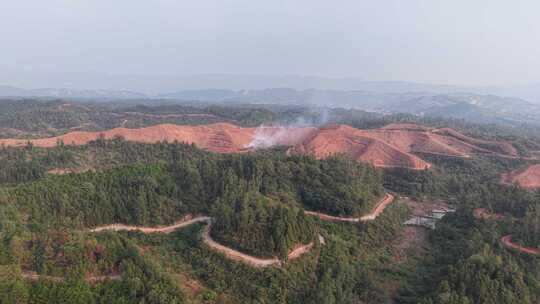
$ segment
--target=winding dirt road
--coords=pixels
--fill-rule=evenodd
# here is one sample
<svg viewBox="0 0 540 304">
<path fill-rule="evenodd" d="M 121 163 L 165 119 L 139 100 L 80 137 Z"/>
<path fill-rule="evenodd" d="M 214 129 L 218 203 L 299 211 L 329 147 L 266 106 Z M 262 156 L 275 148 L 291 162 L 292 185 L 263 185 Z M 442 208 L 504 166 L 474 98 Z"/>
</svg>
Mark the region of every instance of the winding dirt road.
<svg viewBox="0 0 540 304">
<path fill-rule="evenodd" d="M 529 247 L 525 247 L 518 244 L 512 242 L 512 235 L 506 235 L 501 237 L 500 241 L 505 247 L 519 251 L 523 253 L 535 255 L 540 255 L 540 250 L 536 248 Z M 483 208 L 476 208 L 473 212 L 473 216 L 477 219 L 489 219 L 500 220 L 504 219 L 504 215 L 500 214 L 492 213 Z"/>
<path fill-rule="evenodd" d="M 334 216 L 318 212 L 310 211 L 305 211 L 305 214 L 315 216 L 321 219 L 326 221 L 347 222 L 361 222 L 370 221 L 376 219 L 385 209 L 389 204 L 393 202 L 394 198 L 393 194 L 386 193 L 384 197 L 377 203 L 370 213 L 358 218 L 348 217 L 342 217 Z"/>
<path fill-rule="evenodd" d="M 501 238 L 501 243 L 508 248 L 514 249 L 519 251 L 523 253 L 535 255 L 540 255 L 540 250 L 536 248 L 529 247 L 525 247 L 518 244 L 512 242 L 512 238 L 511 235 L 506 235 Z"/>
<path fill-rule="evenodd" d="M 280 267 L 283 262 L 276 257 L 266 259 L 249 255 L 218 243 L 210 237 L 210 232 L 213 218 L 206 216 L 202 216 L 188 215 L 180 220 L 169 226 L 146 227 L 121 224 L 113 224 L 101 226 L 91 229 L 90 232 L 115 231 L 139 231 L 146 234 L 153 233 L 163 233 L 168 234 L 173 232 L 178 229 L 202 222 L 207 223 L 203 233 L 203 242 L 212 249 L 223 254 L 227 257 L 233 260 L 244 263 L 257 268 L 261 268 L 273 266 Z M 379 216 L 390 203 L 394 200 L 394 196 L 390 194 L 386 194 L 376 205 L 370 213 L 359 218 L 345 218 L 332 216 L 317 212 L 305 211 L 306 214 L 316 216 L 323 220 L 349 222 L 356 222 L 373 220 Z M 314 241 L 307 244 L 298 244 L 287 256 L 288 261 L 294 260 L 309 252 L 314 247 Z M 40 275 L 35 272 L 30 271 L 26 271 L 21 274 L 24 279 L 31 281 L 36 281 L 43 279 L 58 282 L 63 282 L 66 278 L 44 275 Z M 108 280 L 118 280 L 122 277 L 119 275 L 109 275 L 107 276 L 90 276 L 84 279 L 90 283 L 96 283 Z M 318 239 L 321 244 L 325 246 L 325 239 L 319 234 Z"/>
<path fill-rule="evenodd" d="M 206 226 L 203 235 L 203 240 L 205 244 L 216 251 L 221 253 L 233 260 L 245 263 L 255 267 L 281 266 L 281 262 L 278 258 L 264 259 L 260 258 L 249 255 L 225 246 L 218 243 L 213 240 L 210 235 L 210 230 L 211 226 L 210 224 Z"/>
<path fill-rule="evenodd" d="M 212 249 L 223 254 L 227 257 L 233 260 L 245 263 L 254 267 L 258 267 L 281 266 L 283 262 L 276 257 L 266 259 L 249 255 L 218 243 L 210 237 L 210 232 L 213 218 L 206 216 L 200 216 L 188 215 L 172 225 L 168 226 L 149 227 L 133 226 L 121 224 L 113 224 L 97 227 L 90 230 L 92 232 L 98 232 L 110 230 L 115 231 L 139 231 L 143 233 L 163 233 L 168 234 L 176 230 L 196 223 L 203 222 L 208 224 L 204 230 L 203 235 L 203 242 Z M 395 198 L 392 194 L 387 193 L 375 206 L 370 213 L 359 218 L 338 217 L 311 211 L 305 211 L 305 214 L 316 216 L 323 220 L 331 221 L 352 222 L 361 222 L 375 220 Z M 298 258 L 312 249 L 314 242 L 306 244 L 299 244 L 287 255 L 287 260 L 293 260 Z M 324 238 L 319 235 L 320 242 L 324 245 Z"/>
<path fill-rule="evenodd" d="M 270 258 L 268 259 L 260 258 L 246 254 L 226 246 L 220 244 L 211 238 L 210 234 L 212 218 L 207 216 L 198 216 L 188 215 L 181 220 L 169 226 L 151 227 L 132 226 L 121 224 L 114 224 L 97 227 L 89 231 L 94 232 L 98 232 L 110 230 L 115 231 L 139 231 L 146 234 L 151 233 L 163 233 L 168 234 L 178 229 L 200 222 L 204 222 L 208 224 L 205 229 L 203 235 L 203 242 L 212 249 L 223 254 L 227 257 L 233 260 L 245 263 L 258 268 L 273 266 L 281 266 L 283 262 L 276 258 Z M 288 260 L 293 260 L 310 251 L 314 244 L 313 242 L 307 244 L 298 246 L 288 254 Z"/>
<path fill-rule="evenodd" d="M 99 232 L 108 230 L 117 231 L 139 231 L 143 233 L 164 233 L 168 234 L 178 229 L 200 222 L 211 222 L 212 218 L 207 216 L 199 216 L 187 215 L 182 219 L 169 226 L 146 227 L 136 226 L 132 226 L 121 224 L 113 224 L 102 226 L 100 226 L 90 230 L 92 232 Z"/>
</svg>

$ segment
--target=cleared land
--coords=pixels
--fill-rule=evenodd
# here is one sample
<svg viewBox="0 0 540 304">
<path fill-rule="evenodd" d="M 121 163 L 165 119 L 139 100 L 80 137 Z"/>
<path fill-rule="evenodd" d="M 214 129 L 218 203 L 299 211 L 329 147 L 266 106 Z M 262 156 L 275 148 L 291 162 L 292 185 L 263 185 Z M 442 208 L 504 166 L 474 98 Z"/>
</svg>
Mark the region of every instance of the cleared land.
<svg viewBox="0 0 540 304">
<path fill-rule="evenodd" d="M 94 140 L 121 138 L 125 140 L 145 143 L 168 142 L 177 141 L 195 145 L 202 149 L 220 153 L 241 153 L 255 149 L 279 146 L 288 146 L 288 154 L 309 154 L 321 158 L 336 154 L 345 154 L 361 162 L 368 162 L 377 167 L 388 168 L 396 167 L 420 170 L 428 169 L 432 165 L 420 157 L 417 153 L 440 155 L 451 157 L 470 157 L 476 154 L 480 154 L 512 158 L 519 158 L 517 151 L 509 142 L 488 141 L 472 138 L 451 129 L 431 129 L 423 126 L 408 124 L 391 124 L 379 129 L 362 130 L 343 125 L 333 125 L 320 128 L 304 127 L 264 126 L 256 128 L 244 128 L 228 123 L 217 123 L 206 125 L 185 125 L 163 124 L 137 129 L 118 128 L 100 132 L 72 132 L 55 137 L 28 140 L 24 139 L 0 139 L 0 146 L 22 147 L 30 143 L 38 147 L 53 147 L 60 143 L 67 145 L 82 145 Z"/>
<path fill-rule="evenodd" d="M 501 177 L 501 183 L 506 184 L 517 184 L 522 187 L 528 189 L 535 189 L 540 188 L 540 164 L 536 164 L 521 170 L 517 170 L 509 173 L 504 173 Z"/>
</svg>

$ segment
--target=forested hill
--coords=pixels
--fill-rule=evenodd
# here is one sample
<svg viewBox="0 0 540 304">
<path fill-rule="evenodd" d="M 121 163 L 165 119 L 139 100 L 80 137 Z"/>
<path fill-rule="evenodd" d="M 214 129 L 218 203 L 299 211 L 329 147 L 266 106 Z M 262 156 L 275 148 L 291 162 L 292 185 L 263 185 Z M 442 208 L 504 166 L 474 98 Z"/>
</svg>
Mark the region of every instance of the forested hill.
<svg viewBox="0 0 540 304">
<path fill-rule="evenodd" d="M 289 212 L 296 209 L 308 209 L 338 215 L 358 215 L 371 209 L 375 201 L 383 195 L 380 173 L 370 166 L 359 164 L 344 157 L 334 157 L 323 160 L 316 160 L 310 157 L 288 157 L 276 154 L 219 155 L 207 153 L 192 153 L 194 148 L 178 143 L 168 150 L 169 161 L 151 165 L 135 164 L 102 171 L 50 176 L 37 181 L 9 188 L 7 194 L 12 202 L 21 208 L 32 223 L 48 223 L 78 229 L 112 223 L 150 225 L 169 224 L 189 213 L 214 214 L 217 219 L 217 233 L 222 230 L 234 236 L 236 230 L 242 230 L 252 216 L 261 219 L 262 214 L 270 214 L 257 225 L 278 227 L 264 221 L 274 221 L 273 212 Z M 282 236 L 285 232 L 297 231 L 298 236 L 292 236 L 285 249 L 296 243 L 295 239 L 307 235 L 302 230 L 309 229 L 309 224 L 303 225 L 301 216 L 299 221 L 293 220 L 298 229 L 287 229 L 282 232 L 276 230 L 272 235 Z M 259 235 L 254 235 L 253 239 L 267 239 L 268 231 L 261 230 Z M 282 248 L 277 239 L 270 251 L 260 250 L 269 253 Z"/>
<path fill-rule="evenodd" d="M 540 296 L 540 259 L 534 253 L 539 244 L 540 193 L 500 182 L 501 173 L 513 171 L 538 162 L 533 158 L 502 158 L 495 155 L 474 155 L 464 158 L 416 153 L 433 165 L 428 169 L 414 171 L 402 168 L 374 168 L 339 155 L 320 160 L 307 156 L 289 156 L 282 147 L 239 154 L 215 154 L 178 142 L 148 144 L 99 138 L 82 146 L 59 145 L 48 149 L 30 145 L 0 148 L 0 303 L 197 303 L 311 303 L 420 303 L 424 304 L 481 303 L 537 303 Z M 333 109 L 329 119 L 344 119 L 356 127 L 375 128 L 393 121 L 423 121 L 432 126 L 471 126 L 461 121 L 431 120 L 399 115 L 380 117 L 362 112 Z M 211 217 L 208 226 L 197 221 L 166 234 L 131 231 L 104 231 L 95 234 L 89 229 L 103 224 L 120 223 L 149 226 L 168 225 L 189 214 Z M 537 151 L 540 142 L 528 131 L 475 126 L 467 131 L 485 139 L 503 139 L 526 151 Z M 364 222 L 333 222 L 305 214 L 306 209 L 336 216 L 355 217 L 366 213 L 385 192 L 390 190 L 396 198 L 375 220 Z M 279 258 L 279 266 L 260 268 L 232 259 L 207 244 L 208 237 L 224 247 L 263 259 Z M 440 206 L 457 210 L 436 223 L 435 229 L 403 225 L 414 216 L 429 216 Z M 282 121 L 294 121 L 305 110 L 272 108 Z M 131 107 L 129 111 L 159 115 L 171 115 L 168 105 L 159 108 Z M 296 259 L 288 259 L 288 253 L 304 246 L 309 244 L 309 250 Z M 520 251 L 520 246 L 530 246 L 532 254 Z M 515 247 L 503 242 L 509 235 Z M 232 108 L 225 113 L 237 113 Z"/>
</svg>

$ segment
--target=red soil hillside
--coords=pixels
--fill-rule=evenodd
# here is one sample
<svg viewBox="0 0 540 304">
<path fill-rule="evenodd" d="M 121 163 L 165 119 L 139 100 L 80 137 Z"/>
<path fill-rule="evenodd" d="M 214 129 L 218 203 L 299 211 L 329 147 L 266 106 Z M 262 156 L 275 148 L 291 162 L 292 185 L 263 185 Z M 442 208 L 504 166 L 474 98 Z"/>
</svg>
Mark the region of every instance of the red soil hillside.
<svg viewBox="0 0 540 304">
<path fill-rule="evenodd" d="M 411 152 L 434 154 L 459 157 L 469 157 L 474 154 L 487 154 L 508 157 L 517 157 L 518 153 L 514 146 L 507 142 L 501 142 L 482 140 L 470 137 L 448 128 L 440 129 L 431 129 L 426 127 L 413 124 L 390 124 L 380 129 L 372 130 L 365 130 L 366 136 L 374 137 L 395 146 L 404 151 Z"/>
<path fill-rule="evenodd" d="M 379 167 L 402 167 L 420 170 L 430 166 L 427 162 L 411 153 L 422 153 L 456 157 L 469 157 L 475 154 L 485 154 L 508 157 L 517 157 L 517 150 L 509 143 L 480 140 L 469 137 L 450 129 L 434 129 L 413 124 L 390 124 L 380 129 L 360 130 L 341 125 L 322 128 L 317 132 L 315 132 L 303 142 L 290 149 L 290 153 L 306 153 L 313 154 L 317 157 L 325 157 L 332 154 L 345 153 L 360 161 L 370 162 Z"/>
<path fill-rule="evenodd" d="M 396 129 L 392 130 L 382 130 L 369 130 L 363 131 L 364 136 L 375 138 L 396 147 L 402 151 L 411 152 L 417 152 L 444 155 L 458 157 L 469 157 L 468 153 L 469 149 L 465 149 L 462 145 L 454 144 L 448 145 L 444 139 L 438 138 L 431 133 L 426 131 L 422 131 L 400 130 Z"/>
<path fill-rule="evenodd" d="M 413 169 L 424 169 L 430 166 L 428 163 L 418 157 L 403 151 L 398 148 L 376 138 L 366 136 L 365 131 L 360 130 L 344 125 L 339 125 L 320 129 L 305 141 L 291 148 L 288 153 L 299 154 L 312 154 L 319 158 L 323 158 L 335 154 L 346 154 L 361 162 L 369 162 L 379 167 L 401 167 Z"/>
<path fill-rule="evenodd" d="M 183 126 L 164 124 L 138 129 L 134 129 L 118 128 L 101 132 L 72 132 L 61 136 L 49 138 L 30 140 L 34 146 L 45 147 L 53 147 L 60 141 L 67 145 L 81 145 L 101 137 L 107 139 L 111 139 L 117 137 L 121 137 L 129 141 L 134 141 L 146 143 L 152 143 L 162 141 L 167 141 L 172 142 L 176 140 L 188 143 L 194 143 L 202 148 L 207 148 L 219 152 L 236 152 L 242 145 L 250 142 L 251 135 L 249 130 L 242 129 L 230 124 L 218 124 L 202 126 Z M 25 140 L 0 140 L 0 144 L 15 146 L 24 146 L 29 141 Z"/>
<path fill-rule="evenodd" d="M 194 144 L 203 149 L 223 153 L 232 153 L 246 150 L 254 137 L 262 139 L 271 138 L 272 145 L 292 145 L 291 140 L 298 141 L 309 135 L 313 128 L 294 128 L 294 129 L 275 127 L 253 128 L 243 128 L 227 123 L 219 123 L 215 124 L 191 126 L 192 125 L 184 125 L 162 124 L 139 129 L 118 128 L 101 132 L 72 132 L 56 137 L 29 140 L 19 139 L 0 139 L 0 145 L 11 146 L 25 146 L 29 142 L 38 147 L 55 147 L 60 140 L 67 145 L 82 145 L 99 138 L 112 139 L 116 137 L 121 137 L 126 140 L 147 143 L 153 143 L 163 141 L 172 142 L 176 141 Z"/>
<path fill-rule="evenodd" d="M 81 145 L 102 137 L 106 139 L 121 137 L 126 140 L 147 143 L 154 143 L 159 141 L 192 143 L 203 149 L 221 153 L 235 153 L 253 149 L 277 146 L 290 146 L 289 153 L 304 154 L 312 154 L 319 158 L 340 153 L 347 154 L 359 161 L 371 163 L 378 167 L 401 167 L 420 170 L 430 167 L 429 163 L 412 153 L 425 153 L 457 157 L 468 157 L 474 154 L 487 154 L 506 157 L 517 157 L 517 150 L 509 143 L 480 140 L 469 137 L 450 129 L 434 129 L 413 124 L 391 124 L 379 129 L 361 130 L 343 125 L 330 126 L 318 129 L 310 127 L 301 128 L 289 127 L 263 126 L 256 128 L 243 128 L 227 123 L 219 123 L 199 126 L 163 124 L 139 129 L 119 128 L 101 132 L 73 132 L 57 137 L 28 140 L 22 139 L 0 139 L 0 146 L 24 146 L 30 141 L 34 146 L 45 147 L 53 147 L 60 141 L 67 145 Z"/>
<path fill-rule="evenodd" d="M 490 141 L 478 139 L 473 138 L 460 133 L 452 129 L 446 128 L 439 129 L 433 130 L 433 133 L 440 135 L 446 138 L 450 138 L 467 144 L 474 148 L 478 153 L 495 153 L 511 157 L 517 157 L 518 153 L 517 149 L 510 143 L 505 141 Z"/>
<path fill-rule="evenodd" d="M 540 163 L 529 167 L 524 170 L 519 170 L 508 173 L 502 174 L 501 182 L 505 184 L 514 184 L 516 183 L 522 187 L 529 189 L 533 189 L 540 188 Z"/>
</svg>

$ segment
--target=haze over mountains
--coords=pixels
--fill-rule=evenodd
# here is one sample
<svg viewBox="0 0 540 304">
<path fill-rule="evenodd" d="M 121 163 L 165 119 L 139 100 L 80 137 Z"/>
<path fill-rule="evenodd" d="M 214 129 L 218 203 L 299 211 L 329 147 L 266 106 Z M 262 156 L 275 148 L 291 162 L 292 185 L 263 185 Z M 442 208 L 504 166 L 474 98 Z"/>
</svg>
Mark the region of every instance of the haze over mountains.
<svg viewBox="0 0 540 304">
<path fill-rule="evenodd" d="M 186 100 L 197 100 L 219 102 L 270 103 L 344 107 L 355 108 L 374 112 L 393 113 L 404 113 L 432 117 L 444 117 L 470 120 L 481 123 L 502 123 L 511 124 L 524 122 L 535 123 L 540 112 L 540 105 L 517 98 L 503 97 L 492 95 L 483 95 L 471 93 L 445 93 L 417 92 L 395 93 L 382 93 L 363 91 L 352 91 L 322 90 L 266 89 L 264 90 L 243 90 L 239 91 L 225 90 L 187 90 L 169 94 L 160 95 L 159 97 Z"/>
<path fill-rule="evenodd" d="M 204 74 L 168 76 L 121 75 L 98 73 L 69 73 L 45 74 L 20 72 L 17 77 L 0 76 L 0 84 L 26 88 L 64 88 L 74 90 L 85 90 L 91 88 L 97 88 L 105 90 L 141 92 L 151 96 L 178 91 L 189 90 L 223 89 L 228 90 L 257 90 L 271 88 L 290 88 L 298 90 L 317 89 L 356 91 L 364 91 L 382 93 L 426 92 L 443 94 L 460 92 L 521 98 L 533 102 L 540 102 L 540 83 L 490 86 L 454 85 L 400 81 L 371 81 L 360 78 L 336 78 L 313 76 L 285 75 L 223 74 Z M 4 91 L 0 86 L 0 95 L 5 96 Z"/>
<path fill-rule="evenodd" d="M 262 89 L 216 89 L 211 87 L 234 87 L 242 84 L 248 87 L 256 87 L 256 83 L 263 80 L 256 77 L 251 82 L 241 77 L 230 77 L 229 82 L 220 82 L 221 76 L 210 77 L 206 80 L 210 89 L 185 89 L 170 93 L 148 94 L 135 91 L 106 89 L 101 90 L 56 88 L 26 89 L 9 86 L 0 86 L 0 97 L 23 97 L 87 99 L 99 100 L 156 99 L 175 101 L 197 101 L 223 103 L 257 103 L 352 108 L 381 113 L 404 113 L 428 117 L 440 117 L 462 119 L 479 123 L 500 123 L 508 125 L 518 125 L 522 123 L 539 124 L 540 104 L 514 97 L 504 97 L 499 95 L 474 93 L 463 91 L 470 88 L 401 82 L 375 82 L 331 79 L 312 77 L 293 77 L 290 87 Z M 292 87 L 304 87 L 309 85 L 324 87 L 351 87 L 356 84 L 360 89 L 351 90 L 339 89 L 296 89 Z M 270 84 L 277 85 L 282 84 L 279 78 L 270 76 L 265 80 Z M 195 88 L 201 79 L 194 78 L 189 81 Z M 188 85 L 184 82 L 181 86 Z"/>
<path fill-rule="evenodd" d="M 97 99 L 101 98 L 116 99 L 124 99 L 147 98 L 146 94 L 124 90 L 103 90 L 81 89 L 53 88 L 25 89 L 16 87 L 0 85 L 0 96 L 5 97 L 34 97 L 57 98 L 80 98 Z"/>
</svg>

